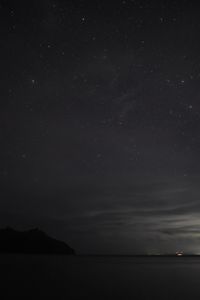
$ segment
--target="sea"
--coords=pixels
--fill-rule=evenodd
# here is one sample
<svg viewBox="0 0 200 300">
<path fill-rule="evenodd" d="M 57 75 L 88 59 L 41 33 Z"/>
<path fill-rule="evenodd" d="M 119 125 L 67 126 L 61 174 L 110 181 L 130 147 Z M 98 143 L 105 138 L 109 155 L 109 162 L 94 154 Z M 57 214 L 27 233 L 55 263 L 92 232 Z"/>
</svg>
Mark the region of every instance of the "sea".
<svg viewBox="0 0 200 300">
<path fill-rule="evenodd" d="M 83 299 L 89 300 L 104 299 L 157 300 L 170 299 L 168 300 L 200 299 L 200 257 L 142 257 L 120 256 L 80 256 L 48 255 L 11 255 L 0 255 L 0 299 L 18 299 L 67 300 L 72 299 L 76 300 Z"/>
</svg>

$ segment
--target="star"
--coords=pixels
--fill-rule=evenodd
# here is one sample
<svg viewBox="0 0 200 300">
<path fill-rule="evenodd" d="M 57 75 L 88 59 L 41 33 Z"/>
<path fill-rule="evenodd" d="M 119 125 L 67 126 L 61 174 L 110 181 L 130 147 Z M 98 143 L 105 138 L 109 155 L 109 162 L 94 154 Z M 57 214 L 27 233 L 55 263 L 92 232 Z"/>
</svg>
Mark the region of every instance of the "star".
<svg viewBox="0 0 200 300">
<path fill-rule="evenodd" d="M 164 80 L 166 81 L 166 83 L 170 84 L 171 82 L 171 80 L 169 79 Z"/>
</svg>

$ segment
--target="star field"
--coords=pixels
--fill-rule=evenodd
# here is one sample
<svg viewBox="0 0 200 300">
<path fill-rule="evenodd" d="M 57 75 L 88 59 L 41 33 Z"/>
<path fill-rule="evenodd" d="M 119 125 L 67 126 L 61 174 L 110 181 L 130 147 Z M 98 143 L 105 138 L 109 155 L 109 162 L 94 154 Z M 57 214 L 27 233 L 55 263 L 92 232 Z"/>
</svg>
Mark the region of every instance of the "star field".
<svg viewBox="0 0 200 300">
<path fill-rule="evenodd" d="M 64 238 L 66 233 L 81 252 L 114 252 L 114 248 L 123 241 L 126 247 L 118 246 L 121 252 L 144 252 L 154 248 L 162 252 L 168 242 L 168 251 L 176 249 L 175 239 L 189 251 L 198 251 L 196 241 L 190 233 L 191 219 L 200 230 L 197 214 L 199 210 L 199 194 L 198 179 L 200 175 L 200 161 L 199 157 L 200 143 L 200 37 L 199 5 L 189 1 L 161 1 L 129 0 L 112 2 L 104 1 L 22 1 L 0 1 L 1 63 L 1 173 L 1 210 L 4 215 L 3 226 L 10 222 L 11 216 L 15 226 L 27 226 L 35 224 Z M 177 223 L 181 214 L 185 225 Z"/>
</svg>

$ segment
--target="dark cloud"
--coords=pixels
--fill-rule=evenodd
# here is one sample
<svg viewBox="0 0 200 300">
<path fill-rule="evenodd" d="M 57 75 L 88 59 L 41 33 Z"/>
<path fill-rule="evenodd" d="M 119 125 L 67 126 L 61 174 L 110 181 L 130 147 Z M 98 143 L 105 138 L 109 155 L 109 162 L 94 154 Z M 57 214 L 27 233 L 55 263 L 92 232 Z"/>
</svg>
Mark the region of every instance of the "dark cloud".
<svg viewBox="0 0 200 300">
<path fill-rule="evenodd" d="M 181 180 L 177 176 L 176 180 L 165 179 L 157 181 L 155 178 L 151 180 L 148 179 L 142 182 L 138 179 L 132 182 L 118 177 L 112 182 L 104 181 L 104 185 L 94 181 L 89 183 L 81 181 L 79 185 L 69 185 L 62 188 L 58 187 L 48 192 L 43 190 L 44 186 L 39 186 L 36 194 L 34 186 L 33 193 L 30 197 L 30 190 L 22 192 L 15 189 L 12 192 L 12 197 L 7 195 L 6 202 L 2 201 L 1 207 L 4 211 L 8 211 L 11 204 L 16 214 L 12 218 L 14 224 L 27 224 L 27 218 L 30 225 L 35 223 L 53 233 L 63 238 L 67 235 L 69 239 L 84 251 L 90 246 L 93 251 L 102 252 L 118 252 L 111 247 L 109 237 L 111 236 L 118 245 L 118 251 L 122 253 L 125 250 L 119 242 L 124 239 L 129 241 L 129 248 L 127 245 L 127 252 L 138 252 L 141 246 L 145 251 L 153 249 L 162 249 L 163 252 L 168 240 L 171 249 L 175 250 L 174 239 L 181 242 L 188 238 L 196 240 L 199 234 L 199 216 L 200 208 L 198 184 L 191 180 Z M 14 204 L 17 196 L 22 196 L 18 201 L 18 207 L 14 208 Z M 7 214 L 1 222 L 5 224 L 8 219 Z M 190 245 L 185 246 L 186 250 L 191 251 Z M 90 238 L 96 239 L 93 246 Z M 19 217 L 18 213 L 23 210 L 23 214 Z M 80 246 L 84 238 L 84 247 Z M 121 183 L 116 185 L 116 181 Z"/>
</svg>

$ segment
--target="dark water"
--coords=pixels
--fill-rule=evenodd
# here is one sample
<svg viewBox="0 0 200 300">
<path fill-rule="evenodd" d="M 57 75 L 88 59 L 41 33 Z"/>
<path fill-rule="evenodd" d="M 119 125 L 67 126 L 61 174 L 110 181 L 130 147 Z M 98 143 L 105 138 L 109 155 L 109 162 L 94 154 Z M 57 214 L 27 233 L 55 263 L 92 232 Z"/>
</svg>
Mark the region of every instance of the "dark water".
<svg viewBox="0 0 200 300">
<path fill-rule="evenodd" d="M 94 299 L 137 299 L 142 300 L 185 299 L 200 299 L 200 258 L 144 258 L 122 257 L 78 257 L 56 256 L 34 256 L 12 255 L 0 255 L 0 273 L 1 277 L 0 288 L 0 299 L 77 299 Z"/>
</svg>

